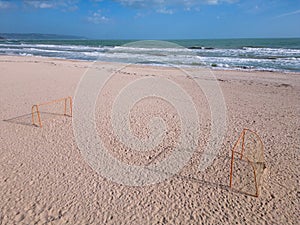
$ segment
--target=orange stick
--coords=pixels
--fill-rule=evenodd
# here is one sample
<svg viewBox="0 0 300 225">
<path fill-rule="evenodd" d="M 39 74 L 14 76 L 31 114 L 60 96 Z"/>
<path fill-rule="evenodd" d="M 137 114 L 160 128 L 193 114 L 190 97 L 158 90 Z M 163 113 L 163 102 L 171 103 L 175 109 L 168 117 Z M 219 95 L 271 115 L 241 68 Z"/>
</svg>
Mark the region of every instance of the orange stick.
<svg viewBox="0 0 300 225">
<path fill-rule="evenodd" d="M 232 151 L 231 163 L 230 172 L 230 188 L 232 188 L 232 182 L 233 176 L 233 172 L 234 158 L 234 151 Z"/>
<path fill-rule="evenodd" d="M 64 115 L 66 115 L 67 107 L 67 99 L 68 98 L 64 99 L 64 104 L 65 102 L 64 107 Z"/>
<path fill-rule="evenodd" d="M 50 101 L 43 103 L 38 104 L 38 106 L 47 105 L 58 102 L 65 100 L 67 98 L 60 98 L 62 99 L 58 99 L 56 100 Z"/>
<path fill-rule="evenodd" d="M 38 117 L 40 127 L 42 127 L 41 117 L 40 112 L 38 106 L 39 105 L 36 106 Z"/>
<path fill-rule="evenodd" d="M 240 159 L 244 158 L 243 157 L 244 150 L 245 148 L 244 144 L 245 140 L 245 136 L 246 130 L 244 129 L 242 133 L 242 150 Z"/>
</svg>

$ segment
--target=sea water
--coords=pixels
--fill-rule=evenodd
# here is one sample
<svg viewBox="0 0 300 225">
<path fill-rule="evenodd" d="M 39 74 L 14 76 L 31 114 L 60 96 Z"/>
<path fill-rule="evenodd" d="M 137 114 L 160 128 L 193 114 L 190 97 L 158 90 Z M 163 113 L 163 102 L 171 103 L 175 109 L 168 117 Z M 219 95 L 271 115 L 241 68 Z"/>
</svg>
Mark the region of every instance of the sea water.
<svg viewBox="0 0 300 225">
<path fill-rule="evenodd" d="M 6 40 L 0 41 L 0 55 L 22 55 L 52 57 L 58 58 L 93 61 L 97 60 L 102 61 L 132 63 L 140 64 L 167 65 L 185 67 L 206 67 L 220 69 L 253 70 L 295 72 L 300 72 L 300 38 L 288 38 L 284 39 L 228 39 L 206 40 L 171 40 L 160 42 L 155 41 L 117 40 L 15 40 Z"/>
</svg>

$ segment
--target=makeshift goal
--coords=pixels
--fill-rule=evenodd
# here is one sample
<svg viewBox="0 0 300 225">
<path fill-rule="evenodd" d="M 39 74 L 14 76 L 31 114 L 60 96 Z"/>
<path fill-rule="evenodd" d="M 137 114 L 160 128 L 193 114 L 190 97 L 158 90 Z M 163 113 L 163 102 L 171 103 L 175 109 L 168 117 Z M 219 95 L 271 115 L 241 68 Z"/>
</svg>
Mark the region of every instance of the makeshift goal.
<svg viewBox="0 0 300 225">
<path fill-rule="evenodd" d="M 35 121 L 35 115 L 37 116 L 38 124 L 38 126 L 42 127 L 41 113 L 40 109 L 42 105 L 43 106 L 54 104 L 61 102 L 64 103 L 63 106 L 64 113 L 63 115 L 67 116 L 67 115 L 72 117 L 72 97 L 65 97 L 67 98 L 63 98 L 47 102 L 38 104 L 32 106 L 32 123 L 33 125 L 37 125 Z M 69 107 L 69 114 L 67 113 L 68 109 Z"/>
<path fill-rule="evenodd" d="M 232 149 L 230 173 L 230 188 L 233 188 L 250 195 L 257 197 L 259 196 L 264 171 L 266 167 L 264 159 L 264 148 L 263 143 L 261 139 L 258 134 L 248 129 L 244 129 L 241 134 L 239 138 Z"/>
</svg>

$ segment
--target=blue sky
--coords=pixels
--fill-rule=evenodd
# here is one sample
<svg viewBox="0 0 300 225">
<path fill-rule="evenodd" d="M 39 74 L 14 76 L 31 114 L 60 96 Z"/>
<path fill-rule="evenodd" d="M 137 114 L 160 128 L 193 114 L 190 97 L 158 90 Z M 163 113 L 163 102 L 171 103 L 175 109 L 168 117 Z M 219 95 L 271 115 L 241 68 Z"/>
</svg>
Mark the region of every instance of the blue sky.
<svg viewBox="0 0 300 225">
<path fill-rule="evenodd" d="M 42 0 L 0 0 L 0 33 L 36 33 L 67 34 L 99 39 L 192 39 L 225 38 L 300 37 L 300 0 L 294 0 L 143 0 Z"/>
</svg>

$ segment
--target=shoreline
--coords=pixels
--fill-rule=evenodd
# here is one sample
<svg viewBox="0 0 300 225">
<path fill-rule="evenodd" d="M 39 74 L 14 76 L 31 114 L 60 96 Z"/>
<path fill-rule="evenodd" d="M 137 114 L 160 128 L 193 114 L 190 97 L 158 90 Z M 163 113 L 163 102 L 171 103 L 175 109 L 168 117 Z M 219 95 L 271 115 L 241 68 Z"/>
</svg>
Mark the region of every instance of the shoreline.
<svg viewBox="0 0 300 225">
<path fill-rule="evenodd" d="M 153 67 L 171 68 L 175 68 L 200 69 L 198 70 L 204 69 L 208 69 L 213 71 L 234 72 L 257 73 L 255 72 L 262 73 L 267 73 L 284 74 L 299 75 L 300 77 L 300 72 L 284 71 L 269 70 L 249 69 L 227 68 L 229 69 L 218 67 L 211 67 L 191 66 L 180 66 L 164 64 L 161 65 L 157 64 L 145 64 L 125 63 L 121 62 L 105 61 L 97 61 L 78 59 L 69 59 L 57 57 L 36 56 L 32 55 L 0 55 L 0 61 L 2 57 L 3 58 L 8 57 L 15 58 L 29 58 L 38 59 L 53 60 L 57 60 L 73 62 L 92 63 L 98 62 L 101 63 L 108 63 L 117 64 L 124 65 L 122 64 L 130 65 L 134 65 L 148 67 L 146 66 Z"/>
</svg>

